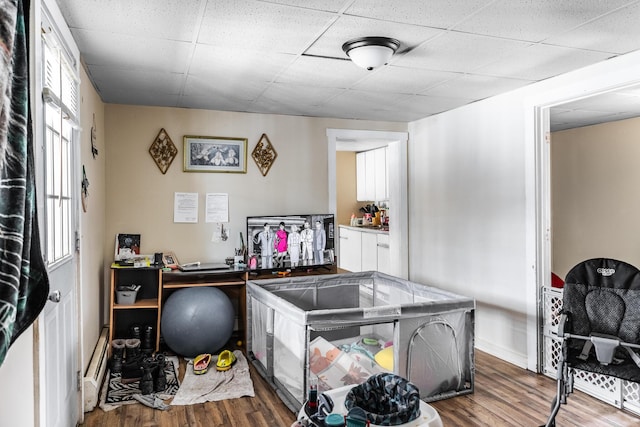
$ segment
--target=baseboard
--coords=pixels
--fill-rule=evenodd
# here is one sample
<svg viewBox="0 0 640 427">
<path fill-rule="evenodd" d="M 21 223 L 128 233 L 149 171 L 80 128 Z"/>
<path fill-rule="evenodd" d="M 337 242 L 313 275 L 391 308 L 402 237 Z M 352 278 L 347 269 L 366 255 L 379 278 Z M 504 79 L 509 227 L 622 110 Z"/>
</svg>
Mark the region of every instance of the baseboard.
<svg viewBox="0 0 640 427">
<path fill-rule="evenodd" d="M 106 370 L 108 362 L 108 327 L 104 326 L 99 337 L 83 380 L 84 398 L 84 412 L 89 412 L 93 410 L 98 402 L 99 393 Z"/>
<path fill-rule="evenodd" d="M 506 361 L 524 369 L 527 369 L 527 356 L 522 354 L 517 353 L 488 341 L 476 338 L 475 339 L 475 347 L 479 350 Z"/>
</svg>

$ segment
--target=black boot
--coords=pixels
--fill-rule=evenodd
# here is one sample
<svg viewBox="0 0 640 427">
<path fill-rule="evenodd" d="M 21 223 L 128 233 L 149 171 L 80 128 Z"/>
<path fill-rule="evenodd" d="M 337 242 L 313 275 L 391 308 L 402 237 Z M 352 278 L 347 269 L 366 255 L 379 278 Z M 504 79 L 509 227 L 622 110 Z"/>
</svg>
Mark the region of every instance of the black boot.
<svg viewBox="0 0 640 427">
<path fill-rule="evenodd" d="M 154 392 L 160 392 L 166 390 L 167 386 L 167 382 L 165 370 L 165 358 L 164 354 L 157 354 L 155 358 L 156 366 L 153 372 L 153 376 Z"/>
<path fill-rule="evenodd" d="M 139 339 L 127 339 L 126 341 L 125 339 L 126 353 L 126 360 L 138 358 L 140 354 L 140 346 L 141 344 Z"/>
<path fill-rule="evenodd" d="M 149 355 L 153 353 L 154 349 L 155 340 L 153 334 L 153 327 L 149 325 L 145 325 L 143 328 L 143 337 L 141 343 L 141 351 L 146 354 Z"/>
<path fill-rule="evenodd" d="M 122 368 L 122 380 L 135 380 L 141 378 L 142 374 L 142 364 L 143 358 L 140 353 L 140 340 L 136 339 L 127 339 L 125 342 L 126 352 L 125 361 Z"/>
<path fill-rule="evenodd" d="M 141 332 L 142 330 L 140 326 L 141 325 L 135 324 L 130 327 L 130 338 L 140 340 L 141 338 Z"/>
<path fill-rule="evenodd" d="M 154 383 L 152 373 L 154 366 L 154 362 L 152 358 L 145 358 L 142 363 L 142 368 L 143 372 L 142 377 L 139 384 L 140 390 L 143 395 L 148 395 L 154 392 Z"/>
<path fill-rule="evenodd" d="M 125 340 L 121 339 L 116 339 L 112 341 L 112 355 L 111 359 L 110 368 L 112 373 L 121 373 L 122 371 L 123 360 L 125 348 Z"/>
</svg>

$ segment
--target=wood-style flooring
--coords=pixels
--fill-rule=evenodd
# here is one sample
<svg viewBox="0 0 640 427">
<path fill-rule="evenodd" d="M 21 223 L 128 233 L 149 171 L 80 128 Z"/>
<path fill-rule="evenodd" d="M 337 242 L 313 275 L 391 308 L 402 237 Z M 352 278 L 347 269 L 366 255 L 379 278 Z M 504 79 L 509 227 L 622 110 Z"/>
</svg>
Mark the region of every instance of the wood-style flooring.
<svg viewBox="0 0 640 427">
<path fill-rule="evenodd" d="M 456 426 L 491 426 L 534 426 L 543 425 L 549 412 L 552 399 L 555 393 L 555 380 L 523 369 L 477 350 L 476 357 L 475 393 L 431 403 L 439 413 L 445 427 Z M 167 411 L 154 410 L 140 404 L 126 405 L 106 413 L 99 408 L 85 414 L 84 427 L 110 427 L 115 426 L 138 427 L 210 427 L 219 426 L 258 427 L 289 427 L 295 420 L 295 416 L 282 402 L 250 364 L 251 372 L 256 396 L 189 406 L 175 406 Z M 640 417 L 613 407 L 576 390 L 568 399 L 568 404 L 562 406 L 556 419 L 558 427 L 640 426 Z M 184 375 L 185 365 L 181 363 L 179 377 Z"/>
</svg>

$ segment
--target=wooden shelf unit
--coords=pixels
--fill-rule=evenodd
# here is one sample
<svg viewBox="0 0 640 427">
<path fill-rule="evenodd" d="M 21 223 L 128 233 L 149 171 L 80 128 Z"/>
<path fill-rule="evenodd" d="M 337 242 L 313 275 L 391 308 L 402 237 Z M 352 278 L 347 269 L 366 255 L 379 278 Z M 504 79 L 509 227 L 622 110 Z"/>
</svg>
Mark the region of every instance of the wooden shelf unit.
<svg viewBox="0 0 640 427">
<path fill-rule="evenodd" d="M 110 287 L 109 354 L 111 354 L 111 342 L 115 339 L 124 339 L 131 338 L 130 333 L 131 325 L 141 325 L 141 337 L 144 337 L 143 325 L 149 325 L 153 327 L 154 337 L 154 351 L 159 350 L 162 291 L 162 270 L 157 267 L 134 268 L 130 267 L 116 267 L 112 266 L 111 271 Z M 141 285 L 135 304 L 117 304 L 116 299 L 117 287 L 136 284 Z"/>
</svg>

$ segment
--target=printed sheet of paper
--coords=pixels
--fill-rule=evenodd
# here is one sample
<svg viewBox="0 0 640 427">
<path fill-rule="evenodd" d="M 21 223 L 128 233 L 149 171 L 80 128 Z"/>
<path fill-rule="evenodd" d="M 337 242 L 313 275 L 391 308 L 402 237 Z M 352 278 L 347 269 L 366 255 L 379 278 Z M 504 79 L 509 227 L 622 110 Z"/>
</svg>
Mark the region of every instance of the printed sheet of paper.
<svg viewBox="0 0 640 427">
<path fill-rule="evenodd" d="M 216 222 L 229 222 L 228 215 L 229 211 L 228 202 L 228 193 L 206 193 L 206 218 L 205 222 L 209 223 Z"/>
<path fill-rule="evenodd" d="M 174 223 L 198 223 L 198 193 L 188 193 L 176 192 L 174 195 Z"/>
</svg>

